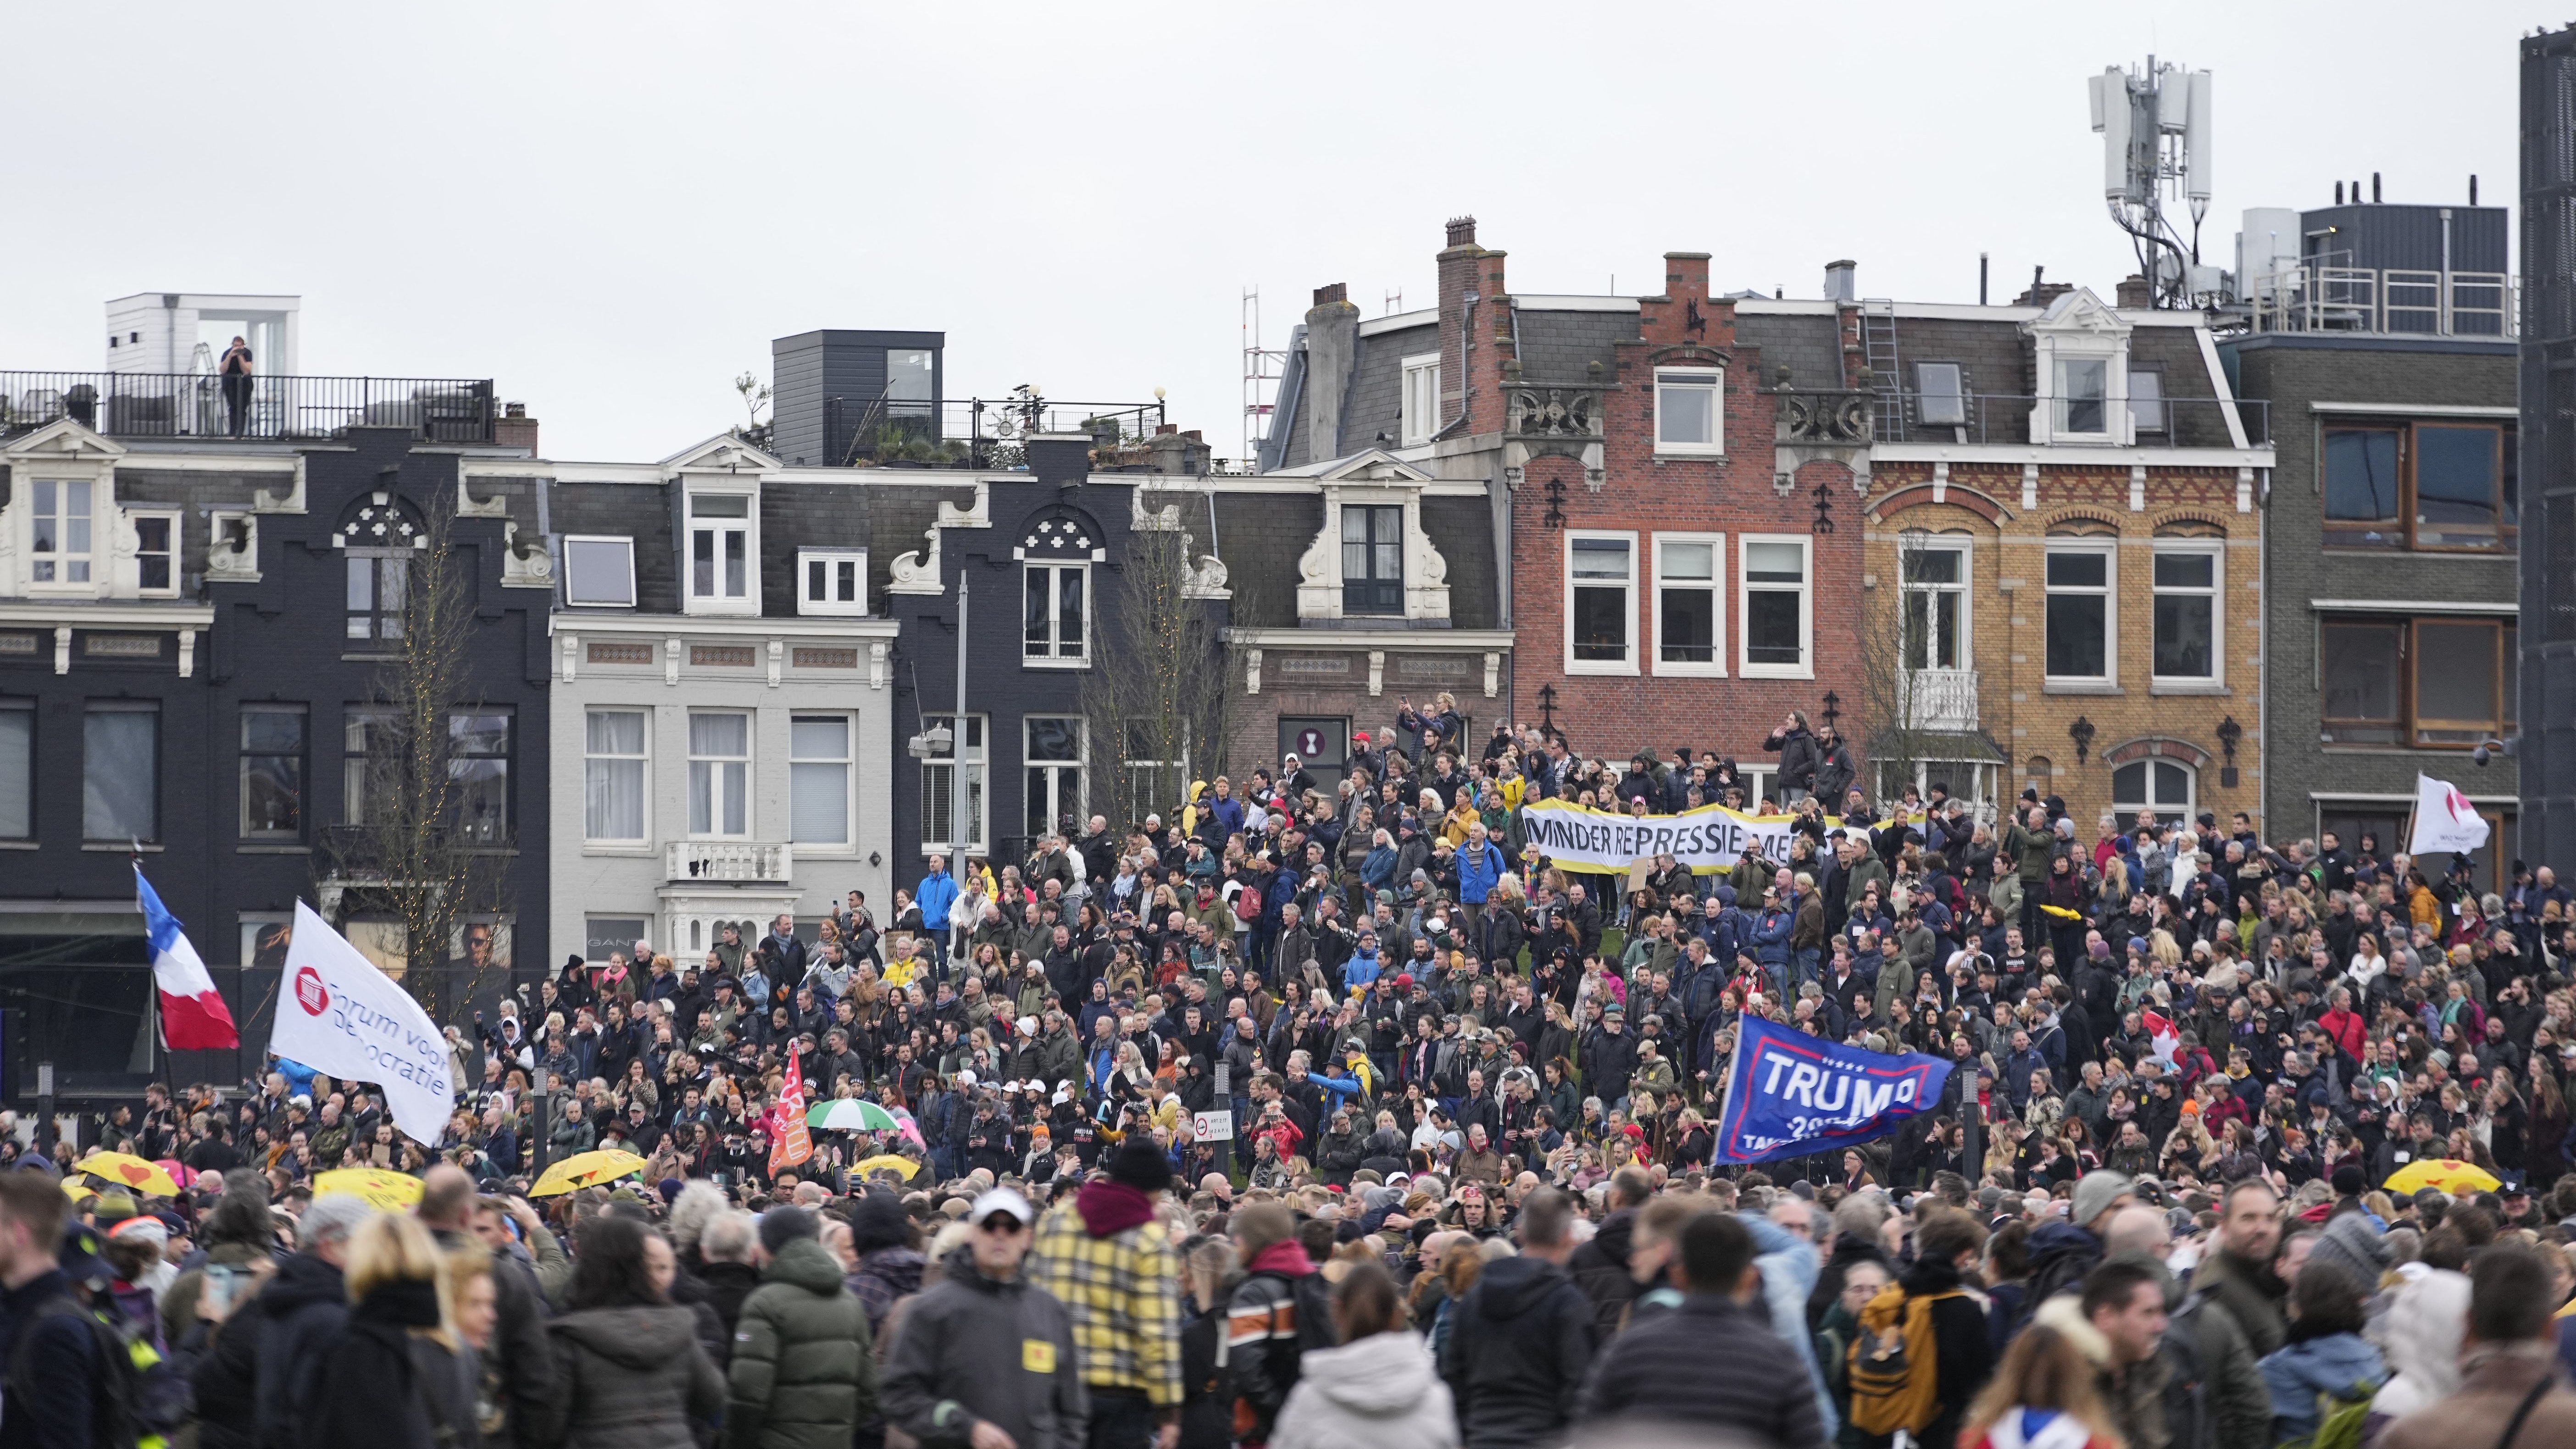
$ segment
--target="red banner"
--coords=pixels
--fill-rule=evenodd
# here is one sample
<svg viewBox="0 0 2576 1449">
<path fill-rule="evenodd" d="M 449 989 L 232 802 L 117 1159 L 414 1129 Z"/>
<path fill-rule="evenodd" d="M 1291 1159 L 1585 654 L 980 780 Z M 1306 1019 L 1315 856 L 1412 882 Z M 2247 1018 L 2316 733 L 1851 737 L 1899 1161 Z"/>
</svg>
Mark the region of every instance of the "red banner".
<svg viewBox="0 0 2576 1449">
<path fill-rule="evenodd" d="M 802 1165 L 814 1155 L 807 1120 L 806 1094 L 801 1069 L 801 1055 L 791 1049 L 780 1098 L 775 1108 L 769 1171 L 773 1176 L 782 1169 Z"/>
</svg>

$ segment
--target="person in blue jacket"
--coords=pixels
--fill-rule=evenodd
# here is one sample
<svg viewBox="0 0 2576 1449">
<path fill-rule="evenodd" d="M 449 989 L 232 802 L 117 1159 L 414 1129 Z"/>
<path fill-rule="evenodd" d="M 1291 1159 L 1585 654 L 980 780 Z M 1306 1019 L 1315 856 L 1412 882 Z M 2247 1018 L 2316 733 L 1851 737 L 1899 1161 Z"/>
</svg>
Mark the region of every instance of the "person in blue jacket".
<svg viewBox="0 0 2576 1449">
<path fill-rule="evenodd" d="M 1480 820 L 1469 824 L 1466 842 L 1455 854 L 1460 899 L 1471 922 L 1481 915 L 1482 908 L 1508 867 L 1501 850 L 1490 841 L 1486 827 Z"/>
<path fill-rule="evenodd" d="M 949 929 L 951 908 L 959 898 L 959 889 L 947 870 L 946 855 L 935 853 L 928 857 L 928 871 L 914 892 L 914 902 L 922 914 L 924 930 L 937 940 L 944 941 Z M 946 955 L 944 945 L 940 955 Z"/>
<path fill-rule="evenodd" d="M 1779 899 L 1776 888 L 1765 888 L 1761 912 L 1755 917 L 1750 937 L 1757 959 L 1772 978 L 1784 1000 L 1789 993 L 1790 959 L 1789 939 L 1794 923 L 1794 916 Z"/>
</svg>

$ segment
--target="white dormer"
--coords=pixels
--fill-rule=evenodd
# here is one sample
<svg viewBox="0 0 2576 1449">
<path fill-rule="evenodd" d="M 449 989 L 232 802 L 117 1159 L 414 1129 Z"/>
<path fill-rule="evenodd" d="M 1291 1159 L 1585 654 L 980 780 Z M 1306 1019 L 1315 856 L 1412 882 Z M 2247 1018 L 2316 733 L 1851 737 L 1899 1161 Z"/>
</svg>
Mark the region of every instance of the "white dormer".
<svg viewBox="0 0 2576 1449">
<path fill-rule="evenodd" d="M 1384 451 L 1372 449 L 1312 469 L 1320 484 L 1323 525 L 1301 559 L 1297 612 L 1301 621 L 1376 619 L 1411 622 L 1449 620 L 1451 610 L 1445 560 L 1432 545 L 1422 525 L 1421 495 L 1430 475 Z"/>
<path fill-rule="evenodd" d="M 2128 446 L 2135 443 L 2135 428 L 2130 406 L 2129 362 L 2132 325 L 2087 289 L 2079 288 L 2056 297 L 2039 317 L 2020 325 L 2033 342 L 2039 395 L 2029 417 L 2029 440 L 2037 445 Z"/>
<path fill-rule="evenodd" d="M 729 434 L 712 438 L 663 461 L 664 473 L 680 485 L 679 563 L 684 612 L 694 615 L 759 615 L 762 610 L 760 566 L 760 487 L 762 478 L 781 466 L 775 458 Z"/>
<path fill-rule="evenodd" d="M 0 454 L 12 478 L 8 506 L 0 515 L 0 589 L 20 598 L 131 599 L 175 598 L 179 592 L 181 510 L 175 506 L 120 506 L 115 495 L 115 467 L 128 450 L 68 417 L 11 442 Z"/>
</svg>

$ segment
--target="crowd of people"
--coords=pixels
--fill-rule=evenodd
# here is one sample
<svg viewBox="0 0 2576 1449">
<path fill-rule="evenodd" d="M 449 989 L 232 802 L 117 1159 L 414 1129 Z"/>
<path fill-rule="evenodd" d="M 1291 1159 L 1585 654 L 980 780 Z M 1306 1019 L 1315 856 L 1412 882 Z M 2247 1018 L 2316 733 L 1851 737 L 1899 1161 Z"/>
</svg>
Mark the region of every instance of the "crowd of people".
<svg viewBox="0 0 2576 1449">
<path fill-rule="evenodd" d="M 1787 1445 L 2191 1449 L 2576 1443 L 2557 1330 L 2576 1289 L 2568 1079 L 2576 1068 L 2576 902 L 2546 866 L 2481 883 L 2464 857 L 2433 873 L 2374 839 L 2263 840 L 2244 816 L 2076 820 L 2036 789 L 1995 809 L 1933 787 L 1871 801 L 1831 733 L 1784 721 L 1767 798 L 1732 760 L 1684 749 L 1586 760 L 1561 733 L 1498 728 L 1476 753 L 1445 696 L 1355 747 L 1329 786 L 1292 757 L 1117 830 L 1097 815 L 1006 861 L 940 859 L 880 917 L 857 891 L 809 932 L 784 916 L 682 962 L 651 944 L 566 966 L 450 1031 L 457 1111 L 435 1145 L 397 1134 L 381 1093 L 286 1063 L 235 1090 L 161 1088 L 58 1141 L 34 1124 L 1 1137 L 0 1231 L 0 1449 L 196 1434 L 198 1444 L 784 1445 L 1535 1445 L 1665 1434 Z M 1725 1162 L 1713 1125 L 1747 1015 L 1845 1045 L 1949 1060 L 1942 1095 L 1873 1140 L 1753 1165 Z M 1784 850 L 1701 873 L 1667 856 L 1612 875 L 1565 870 L 1529 845 L 1524 808 L 1543 798 L 1649 815 L 1714 803 L 1794 817 Z M 635 1155 L 621 1182 L 530 1198 L 543 1164 L 606 1148 Z M 383 1209 L 315 1181 L 354 1166 L 418 1177 L 417 1206 Z M 143 1194 L 80 1166 L 98 1148 L 170 1167 L 175 1194 Z M 800 1098 L 871 1104 L 878 1129 L 785 1131 Z"/>
</svg>

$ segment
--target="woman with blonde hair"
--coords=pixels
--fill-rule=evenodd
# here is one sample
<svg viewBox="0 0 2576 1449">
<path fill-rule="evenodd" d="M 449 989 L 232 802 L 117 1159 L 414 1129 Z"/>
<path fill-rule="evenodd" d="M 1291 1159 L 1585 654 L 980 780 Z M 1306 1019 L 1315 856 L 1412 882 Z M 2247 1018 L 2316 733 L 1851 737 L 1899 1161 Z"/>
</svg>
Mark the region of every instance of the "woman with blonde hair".
<svg viewBox="0 0 2576 1449">
<path fill-rule="evenodd" d="M 471 1412 L 472 1355 L 456 1352 L 461 1343 L 448 1328 L 440 1294 L 441 1254 L 429 1231 L 408 1214 L 377 1213 L 360 1223 L 350 1235 L 343 1275 L 352 1310 L 344 1330 L 319 1369 L 317 1397 L 302 1428 L 310 1443 L 368 1445 L 373 1449 L 419 1449 L 480 1439 Z M 460 1390 L 466 1412 L 461 1421 L 454 1418 Z"/>
<path fill-rule="evenodd" d="M 2063 1330 L 2049 1323 L 2035 1323 L 2015 1339 L 1983 1391 L 1971 1403 L 1959 1434 L 1958 1449 L 2127 1449 L 2127 1445 L 2095 1387 L 2095 1360 L 2108 1358 L 2108 1347 L 2092 1327 L 2077 1317 Z M 2080 1346 L 2073 1335 L 2078 1328 L 2095 1343 Z"/>
</svg>

